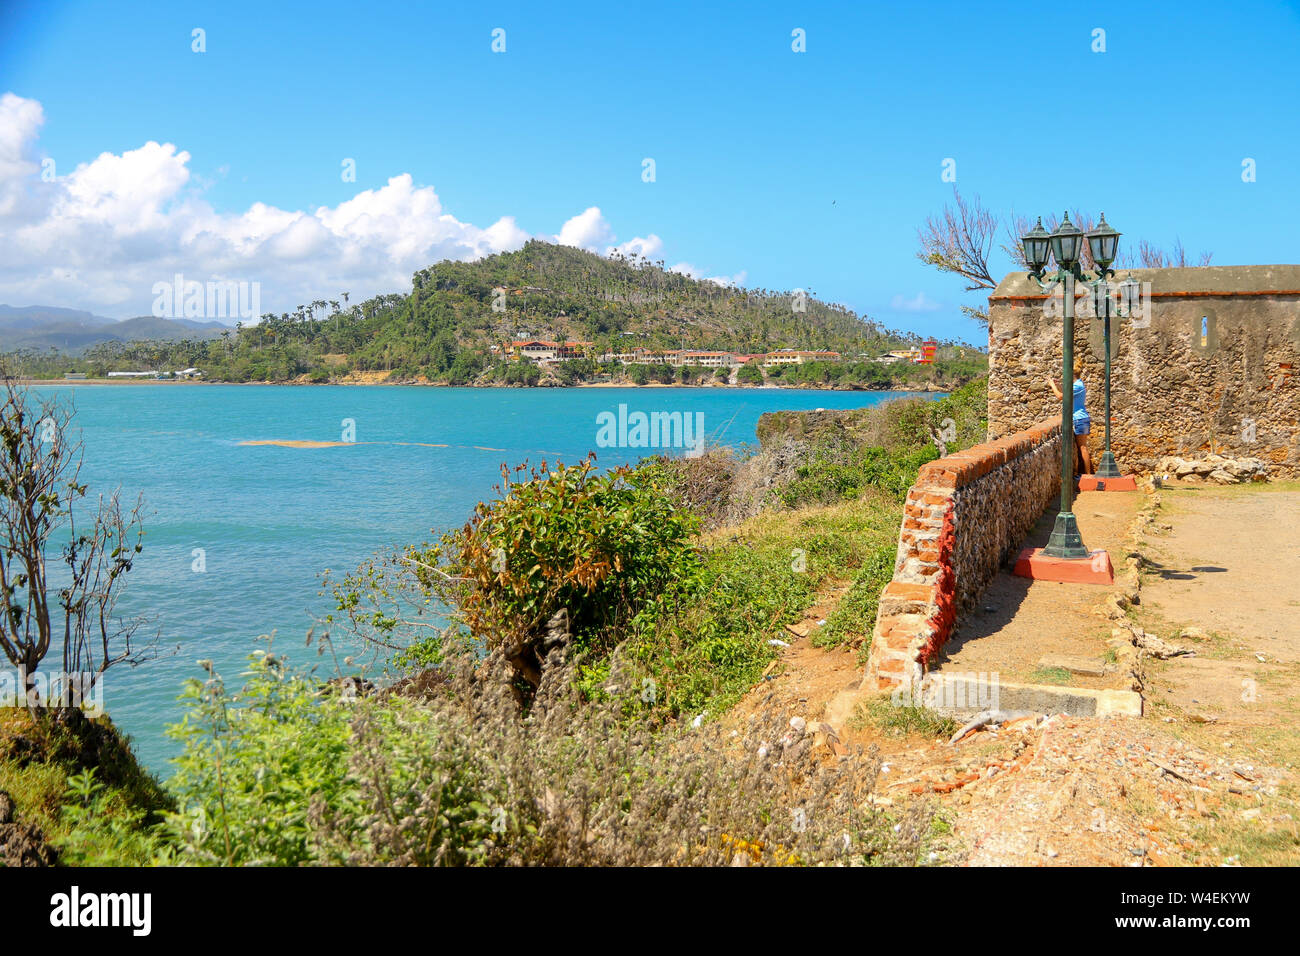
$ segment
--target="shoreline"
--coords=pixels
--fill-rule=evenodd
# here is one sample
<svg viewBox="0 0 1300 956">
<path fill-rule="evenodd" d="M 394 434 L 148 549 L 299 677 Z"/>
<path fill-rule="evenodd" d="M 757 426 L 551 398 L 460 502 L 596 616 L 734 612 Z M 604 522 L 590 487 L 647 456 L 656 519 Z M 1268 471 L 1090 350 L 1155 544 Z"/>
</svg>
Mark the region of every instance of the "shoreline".
<svg viewBox="0 0 1300 956">
<path fill-rule="evenodd" d="M 359 380 L 323 382 L 283 381 L 262 381 L 236 382 L 216 380 L 118 379 L 39 379 L 19 377 L 14 380 L 22 386 L 260 386 L 319 387 L 339 386 L 356 387 L 492 388 L 507 389 L 577 389 L 598 388 L 637 389 L 748 390 L 777 391 L 781 390 L 886 392 L 947 394 L 966 383 L 941 386 L 926 382 L 924 387 L 893 386 L 877 388 L 807 384 L 791 385 L 707 385 L 676 383 L 644 383 L 585 382 L 572 385 L 541 385 L 531 386 L 515 384 L 466 385 L 451 385 L 443 383 L 408 381 L 363 381 Z"/>
</svg>

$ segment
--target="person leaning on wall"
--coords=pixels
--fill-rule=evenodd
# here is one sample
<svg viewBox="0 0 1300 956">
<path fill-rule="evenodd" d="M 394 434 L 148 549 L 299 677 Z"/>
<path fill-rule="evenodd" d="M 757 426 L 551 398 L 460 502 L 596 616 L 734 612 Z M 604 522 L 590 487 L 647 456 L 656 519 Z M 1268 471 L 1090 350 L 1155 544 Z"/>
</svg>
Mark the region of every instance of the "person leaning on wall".
<svg viewBox="0 0 1300 956">
<path fill-rule="evenodd" d="M 1081 377 L 1083 364 L 1080 358 L 1075 357 L 1073 364 L 1074 381 L 1073 386 L 1073 431 L 1076 454 L 1075 459 L 1076 470 L 1080 474 L 1092 474 L 1093 470 L 1087 437 L 1090 433 L 1091 422 L 1086 407 L 1086 387 Z M 1053 378 L 1048 376 L 1046 380 L 1058 402 L 1062 397 L 1062 392 Z"/>
</svg>

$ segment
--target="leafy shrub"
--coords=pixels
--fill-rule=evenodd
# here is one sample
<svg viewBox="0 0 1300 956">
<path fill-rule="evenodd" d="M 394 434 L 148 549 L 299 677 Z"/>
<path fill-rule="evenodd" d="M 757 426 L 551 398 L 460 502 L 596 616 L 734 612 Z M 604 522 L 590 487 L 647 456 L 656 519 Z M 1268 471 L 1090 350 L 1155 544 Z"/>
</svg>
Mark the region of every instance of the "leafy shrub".
<svg viewBox="0 0 1300 956">
<path fill-rule="evenodd" d="M 343 812 L 351 807 L 346 779 L 351 713 L 348 697 L 311 678 L 288 669 L 283 659 L 267 650 L 252 654 L 243 691 L 233 696 L 209 661 L 207 681 L 189 680 L 180 698 L 189 704 L 185 718 L 167 732 L 185 745 L 169 787 L 176 796 L 179 808 L 167 820 L 183 862 L 229 865 L 298 865 L 316 859 L 308 810 L 316 798 Z"/>
<path fill-rule="evenodd" d="M 469 522 L 427 550 L 414 549 L 411 556 L 420 583 L 454 609 L 472 636 L 491 651 L 500 651 L 529 686 L 537 687 L 546 655 L 544 643 L 560 612 L 577 646 L 603 656 L 618 643 L 639 611 L 678 580 L 691 577 L 699 565 L 693 538 L 700 526 L 697 518 L 675 506 L 655 472 L 621 468 L 600 474 L 591 456 L 577 465 L 534 468 L 525 480 L 511 482 L 508 470 L 503 469 L 503 495 L 492 502 L 478 504 Z"/>
<path fill-rule="evenodd" d="M 586 380 L 596 375 L 599 370 L 595 361 L 591 359 L 571 359 L 558 363 L 554 368 L 555 377 L 563 384 L 570 386 Z"/>
<path fill-rule="evenodd" d="M 921 465 L 937 457 L 934 448 L 923 448 L 906 453 L 892 452 L 880 447 L 845 448 L 841 445 L 822 445 L 814 449 L 803 463 L 797 466 L 794 479 L 773 491 L 774 498 L 788 507 L 825 503 L 858 496 L 869 488 L 881 489 L 901 501 L 914 481 Z"/>
<path fill-rule="evenodd" d="M 144 866 L 171 852 L 163 823 L 150 812 L 129 802 L 120 791 L 97 779 L 95 767 L 67 777 L 68 790 L 62 805 L 62 825 L 67 831 L 57 842 L 62 864 L 74 866 Z"/>
<path fill-rule="evenodd" d="M 541 377 L 541 373 L 537 366 L 527 360 L 507 363 L 501 376 L 501 381 L 505 384 L 512 385 L 516 384 L 530 386 L 537 385 Z"/>
<path fill-rule="evenodd" d="M 127 740 L 104 715 L 92 719 L 73 707 L 47 710 L 34 714 L 24 708 L 0 709 L 0 790 L 13 797 L 18 819 L 38 829 L 46 842 L 57 849 L 60 863 L 74 865 L 140 865 L 148 862 L 167 845 L 161 826 L 165 813 L 175 805 L 157 781 L 139 766 Z"/>
<path fill-rule="evenodd" d="M 635 684 L 594 705 L 575 696 L 570 666 L 522 713 L 502 684 L 481 682 L 473 658 L 448 660 L 444 690 L 424 701 L 377 693 L 346 703 L 325 694 L 319 682 L 256 662 L 242 695 L 230 695 L 215 674 L 192 701 L 180 791 L 187 811 L 173 818 L 176 862 L 381 865 L 531 865 L 914 864 L 929 828 L 930 810 L 919 802 L 893 817 L 867 802 L 880 768 L 875 751 L 826 762 L 813 748 L 814 741 L 777 718 L 762 718 L 735 736 L 722 726 L 652 728 L 644 721 L 626 719 L 626 696 L 639 701 Z M 227 717 L 244 697 L 256 701 L 257 719 L 241 725 L 233 747 Z M 248 797 L 264 774 L 281 790 L 269 811 Z M 264 759 L 291 740 L 307 744 L 300 759 L 278 760 L 263 774 Z M 278 838 L 266 822 L 268 812 L 289 821 L 289 838 Z M 330 728 L 325 750 L 309 744 L 324 725 Z M 195 806 L 220 815 L 197 827 Z M 343 712 L 350 718 L 341 737 L 332 729 Z M 217 754 L 221 763 L 196 775 Z"/>
</svg>

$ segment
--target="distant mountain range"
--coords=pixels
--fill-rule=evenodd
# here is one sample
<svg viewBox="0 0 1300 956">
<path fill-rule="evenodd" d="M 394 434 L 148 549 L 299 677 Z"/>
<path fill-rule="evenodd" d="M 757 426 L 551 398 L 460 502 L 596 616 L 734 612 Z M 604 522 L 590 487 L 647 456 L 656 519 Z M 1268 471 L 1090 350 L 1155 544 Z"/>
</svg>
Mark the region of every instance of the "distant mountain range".
<svg viewBox="0 0 1300 956">
<path fill-rule="evenodd" d="M 219 322 L 159 318 L 152 316 L 143 316 L 122 320 L 111 319 L 85 311 L 38 305 L 19 307 L 0 305 L 0 353 L 24 350 L 46 351 L 52 348 L 69 355 L 78 355 L 96 344 L 115 341 L 172 341 L 216 338 L 231 327 Z"/>
</svg>

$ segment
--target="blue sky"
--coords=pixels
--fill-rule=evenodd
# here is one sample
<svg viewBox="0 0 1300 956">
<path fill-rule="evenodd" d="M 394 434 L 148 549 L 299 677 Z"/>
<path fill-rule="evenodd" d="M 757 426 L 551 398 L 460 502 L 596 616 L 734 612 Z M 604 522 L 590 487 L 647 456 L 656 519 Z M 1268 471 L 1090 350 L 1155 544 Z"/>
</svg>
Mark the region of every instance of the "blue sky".
<svg viewBox="0 0 1300 956">
<path fill-rule="evenodd" d="M 38 190 L 32 164 L 51 157 L 68 193 L 23 219 L 42 256 L 14 254 L 0 276 L 0 301 L 78 306 L 115 316 L 147 311 L 149 279 L 175 268 L 260 279 L 264 308 L 281 311 L 306 289 L 384 291 L 424 253 L 480 251 L 525 235 L 551 236 L 592 206 L 600 214 L 571 231 L 596 248 L 657 236 L 654 258 L 767 289 L 807 288 L 894 327 L 980 342 L 982 333 L 958 311 L 980 297 L 915 260 L 917 227 L 953 197 L 941 164 L 953 158 L 959 190 L 997 210 L 1039 215 L 1069 207 L 1101 212 L 1129 238 L 1214 252 L 1214 264 L 1297 261 L 1296 223 L 1300 220 L 1300 16 L 1294 3 L 1087 4 L 1074 8 L 969 4 L 579 4 L 247 3 L 32 3 L 0 1 L 0 92 L 40 104 L 39 122 L 15 99 L 0 143 L 21 139 L 26 190 Z M 329 235 L 274 238 L 246 213 L 258 203 L 285 213 L 270 220 L 337 207 L 406 173 L 425 199 L 411 214 L 454 217 L 455 226 L 405 236 L 400 209 L 407 193 L 388 194 L 389 225 L 377 225 L 359 203 Z M 141 210 L 101 175 L 72 175 L 105 153 L 125 156 L 153 141 L 189 157 L 139 156 L 144 179 L 106 163 L 99 168 L 130 183 L 169 181 Z M 106 243 L 114 244 L 112 274 L 93 278 L 94 258 Z M 506 30 L 506 53 L 491 52 L 492 29 Z M 791 51 L 793 29 L 806 30 L 807 53 Z M 190 50 L 195 27 L 206 31 L 206 53 Z M 642 159 L 655 159 L 656 182 L 642 182 Z M 341 180 L 345 158 L 356 160 L 356 182 Z M 175 211 L 188 203 L 202 206 L 185 224 Z M 1241 181 L 1246 158 L 1255 160 L 1256 182 Z M 1096 28 L 1105 29 L 1105 53 L 1092 52 Z M 366 255 L 347 249 L 356 235 L 365 235 Z"/>
</svg>

